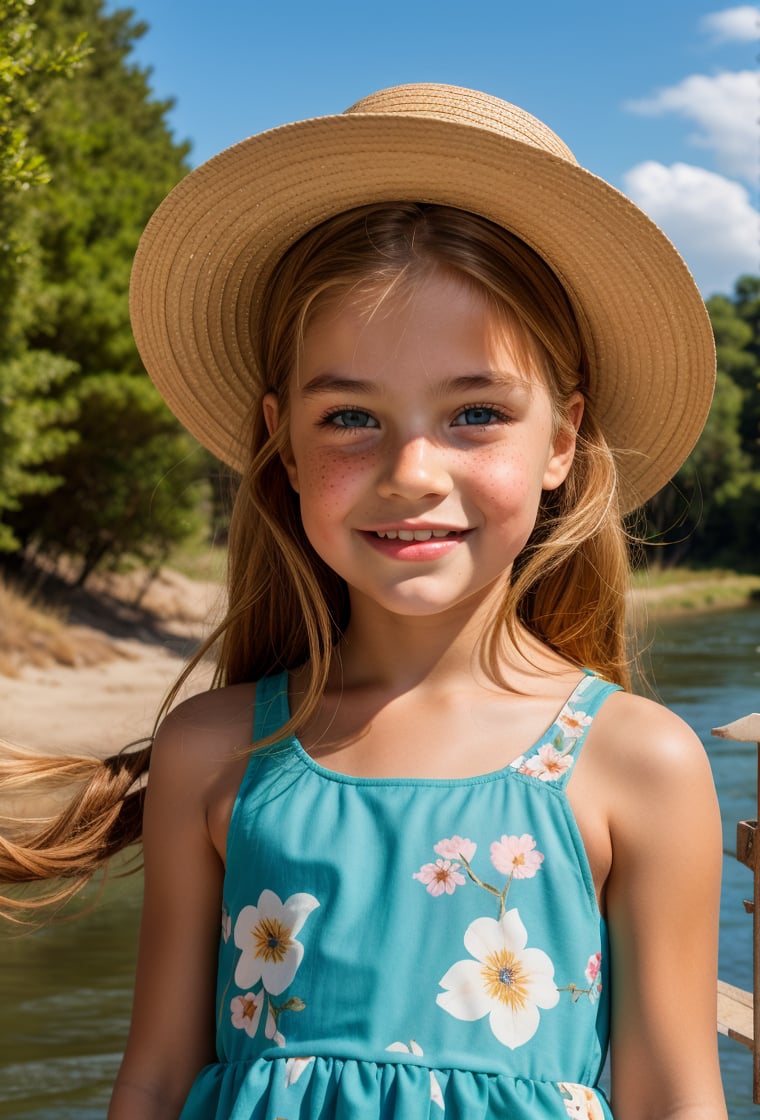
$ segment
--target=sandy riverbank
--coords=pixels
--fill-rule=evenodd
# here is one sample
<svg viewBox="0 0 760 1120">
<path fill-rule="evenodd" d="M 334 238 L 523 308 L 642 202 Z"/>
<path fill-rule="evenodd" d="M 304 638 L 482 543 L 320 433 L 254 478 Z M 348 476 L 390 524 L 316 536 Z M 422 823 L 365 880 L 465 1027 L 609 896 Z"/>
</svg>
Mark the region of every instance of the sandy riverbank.
<svg viewBox="0 0 760 1120">
<path fill-rule="evenodd" d="M 15 680 L 0 676 L 0 734 L 10 741 L 48 753 L 111 753 L 149 733 L 162 700 L 183 667 L 183 659 L 167 651 L 135 641 L 119 642 L 120 656 L 101 665 L 72 668 L 57 666 L 25 670 Z M 203 664 L 186 691 L 199 691 L 210 684 L 211 664 Z"/>
<path fill-rule="evenodd" d="M 0 674 L 0 737 L 46 753 L 111 753 L 150 733 L 162 700 L 195 649 L 210 632 L 220 614 L 221 594 L 218 584 L 192 580 L 167 570 L 151 586 L 148 592 L 136 601 L 135 577 L 110 576 L 93 582 L 93 591 L 71 593 L 65 609 L 69 619 L 73 665 L 59 664 L 41 656 L 39 664 L 14 665 L 12 676 Z M 210 661 L 201 664 L 184 690 L 183 696 L 209 687 L 214 669 Z"/>
</svg>

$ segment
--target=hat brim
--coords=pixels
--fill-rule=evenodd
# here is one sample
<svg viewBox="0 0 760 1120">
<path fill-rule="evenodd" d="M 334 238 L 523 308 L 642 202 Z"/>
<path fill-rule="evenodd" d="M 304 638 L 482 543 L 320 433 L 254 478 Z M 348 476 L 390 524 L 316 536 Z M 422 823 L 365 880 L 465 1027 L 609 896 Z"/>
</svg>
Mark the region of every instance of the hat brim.
<svg viewBox="0 0 760 1120">
<path fill-rule="evenodd" d="M 663 232 L 620 192 L 570 160 L 471 123 L 378 113 L 353 113 L 296 122 L 244 140 L 190 173 L 162 203 L 143 234 L 133 268 L 130 299 L 134 333 L 145 367 L 173 412 L 201 443 L 238 471 L 247 460 L 249 437 L 245 429 L 256 390 L 265 380 L 258 369 L 254 343 L 261 294 L 276 262 L 303 233 L 335 214 L 372 202 L 412 201 L 438 203 L 474 212 L 513 232 L 537 252 L 555 272 L 573 305 L 589 360 L 589 396 L 618 464 L 623 509 L 634 509 L 661 488 L 688 456 L 705 422 L 714 389 L 715 363 L 713 336 L 704 303 L 687 268 Z"/>
</svg>

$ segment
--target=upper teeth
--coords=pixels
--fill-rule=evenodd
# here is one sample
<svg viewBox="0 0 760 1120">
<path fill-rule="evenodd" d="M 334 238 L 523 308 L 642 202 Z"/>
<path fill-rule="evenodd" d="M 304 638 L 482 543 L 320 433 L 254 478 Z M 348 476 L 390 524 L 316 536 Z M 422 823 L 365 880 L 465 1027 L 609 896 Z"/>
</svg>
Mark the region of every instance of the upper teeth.
<svg viewBox="0 0 760 1120">
<path fill-rule="evenodd" d="M 421 529 L 419 530 L 399 530 L 377 531 L 377 535 L 381 538 L 394 539 L 400 539 L 406 541 L 426 541 L 432 538 L 444 538 L 456 530 L 432 529 Z"/>
</svg>

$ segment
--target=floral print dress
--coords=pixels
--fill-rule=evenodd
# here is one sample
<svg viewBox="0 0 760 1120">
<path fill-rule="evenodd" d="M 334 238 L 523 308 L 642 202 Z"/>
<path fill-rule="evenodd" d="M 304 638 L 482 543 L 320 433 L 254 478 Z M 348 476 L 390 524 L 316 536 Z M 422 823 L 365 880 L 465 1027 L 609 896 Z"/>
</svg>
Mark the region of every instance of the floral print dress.
<svg viewBox="0 0 760 1120">
<path fill-rule="evenodd" d="M 606 1053 L 609 1023 L 607 934 L 582 842 L 565 791 L 594 714 L 615 687 L 588 673 L 576 688 L 552 727 L 530 751 L 502 770 L 466 779 L 370 779 L 345 776 L 319 766 L 294 738 L 253 753 L 235 803 L 230 824 L 219 955 L 216 1062 L 200 1071 L 182 1113 L 182 1120 L 505 1120 L 576 1117 L 582 1120 L 610 1120 L 609 1106 L 597 1083 Z M 287 675 L 268 677 L 257 685 L 255 738 L 266 737 L 288 719 Z"/>
</svg>

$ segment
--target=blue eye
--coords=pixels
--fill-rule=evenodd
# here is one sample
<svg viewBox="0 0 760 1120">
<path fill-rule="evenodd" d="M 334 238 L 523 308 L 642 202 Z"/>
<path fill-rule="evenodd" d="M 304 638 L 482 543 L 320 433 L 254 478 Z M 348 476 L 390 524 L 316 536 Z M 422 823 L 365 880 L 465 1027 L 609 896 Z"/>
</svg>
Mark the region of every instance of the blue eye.
<svg viewBox="0 0 760 1120">
<path fill-rule="evenodd" d="M 494 421 L 505 421 L 507 418 L 495 408 L 484 406 L 474 406 L 465 409 L 457 415 L 453 422 L 455 426 L 485 426 L 489 425 Z"/>
<path fill-rule="evenodd" d="M 332 413 L 323 419 L 323 424 L 326 426 L 355 429 L 364 428 L 373 428 L 378 426 L 377 421 L 369 414 L 363 410 L 351 409 L 343 409 Z"/>
</svg>

